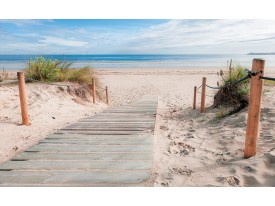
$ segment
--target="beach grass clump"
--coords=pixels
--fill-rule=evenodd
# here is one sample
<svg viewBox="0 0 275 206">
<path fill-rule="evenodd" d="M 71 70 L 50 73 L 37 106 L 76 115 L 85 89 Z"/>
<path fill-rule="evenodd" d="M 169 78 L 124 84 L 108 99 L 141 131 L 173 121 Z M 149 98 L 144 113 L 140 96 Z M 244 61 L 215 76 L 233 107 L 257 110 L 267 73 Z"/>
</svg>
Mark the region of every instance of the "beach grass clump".
<svg viewBox="0 0 275 206">
<path fill-rule="evenodd" d="M 92 74 L 92 70 L 88 67 L 83 67 L 85 68 L 76 69 L 72 69 L 71 68 L 70 73 L 68 77 L 68 81 L 72 82 L 76 82 L 80 84 L 92 84 L 94 78 Z"/>
<path fill-rule="evenodd" d="M 38 57 L 34 60 L 30 60 L 28 63 L 28 65 L 26 71 L 26 76 L 35 80 L 45 81 L 45 82 L 49 81 L 49 82 L 57 80 L 56 79 L 56 78 L 58 71 L 57 67 L 58 63 L 57 61 L 49 59 L 50 60 L 47 60 L 43 57 Z"/>
<path fill-rule="evenodd" d="M 249 79 L 247 79 L 237 84 L 233 84 L 237 81 L 247 76 L 247 73 L 244 67 L 238 64 L 233 67 L 229 69 L 229 71 L 225 73 L 222 70 L 219 74 L 220 79 L 221 77 L 221 84 L 222 88 L 218 90 L 214 97 L 214 101 L 213 106 L 215 108 L 222 106 L 222 107 L 226 106 L 232 108 L 234 108 L 228 112 L 229 113 L 223 115 L 225 116 L 236 113 L 237 112 L 248 105 L 249 97 L 248 99 L 249 89 Z"/>
<path fill-rule="evenodd" d="M 88 85 L 92 83 L 93 79 L 96 79 L 94 72 L 91 68 L 87 67 L 76 69 L 71 68 L 72 64 L 71 62 L 61 61 L 49 59 L 45 59 L 44 57 L 38 57 L 34 60 L 30 60 L 28 63 L 26 70 L 26 74 L 27 78 L 45 82 L 65 82 L 63 81 L 75 82 L 81 84 L 86 84 Z"/>
</svg>

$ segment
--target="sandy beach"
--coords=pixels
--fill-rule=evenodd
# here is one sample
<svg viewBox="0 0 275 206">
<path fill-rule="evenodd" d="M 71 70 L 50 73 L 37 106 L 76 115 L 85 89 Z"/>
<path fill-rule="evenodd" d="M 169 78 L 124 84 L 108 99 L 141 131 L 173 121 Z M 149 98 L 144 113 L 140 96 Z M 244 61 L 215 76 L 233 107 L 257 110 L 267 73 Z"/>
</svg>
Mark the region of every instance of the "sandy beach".
<svg viewBox="0 0 275 206">
<path fill-rule="evenodd" d="M 243 158 L 247 113 L 247 109 L 243 109 L 240 113 L 220 119 L 216 118 L 216 110 L 207 109 L 205 114 L 199 113 L 200 95 L 197 99 L 197 110 L 192 110 L 193 88 L 201 85 L 202 77 L 207 77 L 207 84 L 216 86 L 218 80 L 217 73 L 219 69 L 198 69 L 187 70 L 173 69 L 151 70 L 140 70 L 136 69 L 126 70 L 98 70 L 97 75 L 103 85 L 109 87 L 110 106 L 116 106 L 134 102 L 145 95 L 158 95 L 159 101 L 154 140 L 154 159 L 151 179 L 147 183 L 156 186 L 263 186 L 275 186 L 275 130 L 274 126 L 275 118 L 275 87 L 265 86 L 264 91 L 262 107 L 260 137 L 256 156 L 248 159 Z M 82 118 L 99 113 L 108 107 L 102 99 L 93 105 L 89 96 L 85 100 L 74 93 L 67 91 L 66 87 L 61 90 L 59 86 L 37 83 L 27 83 L 26 88 L 31 127 L 20 126 L 21 121 L 18 89 L 17 85 L 0 85 L 0 106 L 1 110 L 0 119 L 0 164 L 7 161 L 36 143 L 50 134 L 65 126 L 75 122 Z M 212 106 L 214 90 L 207 89 L 206 106 Z M 266 73 L 275 76 L 274 70 L 267 70 Z M 71 85 L 72 88 L 77 88 L 77 85 Z"/>
</svg>

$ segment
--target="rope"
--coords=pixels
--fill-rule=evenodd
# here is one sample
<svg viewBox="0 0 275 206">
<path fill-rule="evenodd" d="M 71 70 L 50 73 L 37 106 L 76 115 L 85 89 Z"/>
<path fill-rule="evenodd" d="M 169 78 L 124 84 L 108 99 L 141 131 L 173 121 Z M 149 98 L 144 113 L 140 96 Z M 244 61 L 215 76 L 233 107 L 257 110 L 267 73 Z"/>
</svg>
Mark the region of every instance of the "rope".
<svg viewBox="0 0 275 206">
<path fill-rule="evenodd" d="M 102 87 L 101 87 L 97 85 L 97 87 L 103 90 L 107 89 Z"/>
<path fill-rule="evenodd" d="M 251 78 L 251 74 L 248 74 L 247 76 L 241 79 L 240 79 L 237 81 L 233 83 L 228 84 L 228 85 L 217 87 L 213 87 L 206 84 L 206 87 L 213 89 L 221 89 L 226 88 L 230 86 L 233 86 L 241 82 L 247 80 L 245 79 Z M 254 76 L 253 74 L 252 76 Z"/>
<path fill-rule="evenodd" d="M 216 96 L 214 95 L 209 95 L 205 94 L 205 96 L 212 97 Z M 201 94 L 203 94 L 199 91 L 196 91 Z"/>
<path fill-rule="evenodd" d="M 260 79 L 268 80 L 275 81 L 275 78 L 268 77 L 260 76 Z"/>
<path fill-rule="evenodd" d="M 11 84 L 16 83 L 19 81 L 17 80 L 5 80 L 7 81 L 0 82 L 0 85 Z"/>
<path fill-rule="evenodd" d="M 197 90 L 201 88 L 202 86 L 201 84 L 197 89 Z"/>
<path fill-rule="evenodd" d="M 30 78 L 26 78 L 26 80 L 28 80 L 42 83 L 51 85 L 60 86 L 64 86 L 68 87 L 71 85 L 59 84 L 45 82 L 38 80 L 37 80 Z"/>
<path fill-rule="evenodd" d="M 97 92 L 100 93 L 106 90 L 107 89 L 103 89 L 103 90 Z"/>
</svg>

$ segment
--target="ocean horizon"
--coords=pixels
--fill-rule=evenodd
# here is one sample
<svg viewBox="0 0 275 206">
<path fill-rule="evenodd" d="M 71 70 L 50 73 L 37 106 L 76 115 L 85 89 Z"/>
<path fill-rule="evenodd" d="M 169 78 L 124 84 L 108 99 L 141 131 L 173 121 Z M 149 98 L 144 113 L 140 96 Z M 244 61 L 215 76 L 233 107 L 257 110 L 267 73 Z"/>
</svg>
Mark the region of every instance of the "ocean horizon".
<svg viewBox="0 0 275 206">
<path fill-rule="evenodd" d="M 109 69 L 122 68 L 126 69 L 137 68 L 155 69 L 160 68 L 173 68 L 177 69 L 194 68 L 221 68 L 228 67 L 231 58 L 234 64 L 240 64 L 246 67 L 250 67 L 252 62 L 253 58 L 261 58 L 266 60 L 266 67 L 275 67 L 275 55 L 257 55 L 235 54 L 129 54 L 97 54 L 89 55 L 85 54 L 65 55 L 0 55 L 0 68 L 11 70 L 22 69 L 26 68 L 28 61 L 33 60 L 37 57 L 43 56 L 46 59 L 53 59 L 55 60 L 72 62 L 72 68 L 78 68 L 88 66 L 97 69 Z"/>
</svg>

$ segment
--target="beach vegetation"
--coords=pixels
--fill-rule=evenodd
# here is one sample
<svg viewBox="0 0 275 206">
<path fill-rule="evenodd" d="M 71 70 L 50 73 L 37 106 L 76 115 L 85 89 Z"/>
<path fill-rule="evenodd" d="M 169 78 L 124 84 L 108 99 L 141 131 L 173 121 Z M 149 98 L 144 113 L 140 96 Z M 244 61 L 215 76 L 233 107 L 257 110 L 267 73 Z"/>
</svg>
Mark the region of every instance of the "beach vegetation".
<svg viewBox="0 0 275 206">
<path fill-rule="evenodd" d="M 92 68 L 88 67 L 78 68 L 72 68 L 72 62 L 61 61 L 49 59 L 45 59 L 44 57 L 38 57 L 34 60 L 29 60 L 27 67 L 25 70 L 27 81 L 30 82 L 38 81 L 47 83 L 56 82 L 70 82 L 78 84 L 82 86 L 77 88 L 71 89 L 68 85 L 67 91 L 70 93 L 78 96 L 85 100 L 89 100 L 87 95 L 93 93 L 93 88 L 92 84 L 94 80 L 97 88 L 102 88 L 99 79 L 96 77 L 95 72 Z M 101 99 L 101 93 L 96 89 L 97 96 Z M 59 90 L 64 91 L 64 88 Z"/>
<path fill-rule="evenodd" d="M 44 57 L 38 57 L 34 60 L 29 60 L 26 70 L 26 76 L 27 78 L 39 81 L 46 82 L 62 82 L 66 81 L 73 82 L 81 84 L 85 84 L 89 85 L 92 84 L 93 79 L 97 79 L 96 78 L 94 74 L 94 70 L 88 67 L 80 68 L 72 68 L 72 62 L 61 61 L 49 59 L 45 59 Z M 96 81 L 98 85 L 98 83 L 100 82 Z"/>
<path fill-rule="evenodd" d="M 249 97 L 248 99 L 249 91 L 249 78 L 244 81 L 235 84 L 238 80 L 243 78 L 247 76 L 246 68 L 240 65 L 241 64 L 237 64 L 231 68 L 227 71 L 225 72 L 221 71 L 218 75 L 220 79 L 222 87 L 218 90 L 214 97 L 214 100 L 213 107 L 216 108 L 220 106 L 234 108 L 231 110 L 226 114 L 223 112 L 223 115 L 217 115 L 220 116 L 225 116 L 233 114 L 248 106 Z"/>
</svg>

